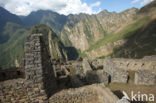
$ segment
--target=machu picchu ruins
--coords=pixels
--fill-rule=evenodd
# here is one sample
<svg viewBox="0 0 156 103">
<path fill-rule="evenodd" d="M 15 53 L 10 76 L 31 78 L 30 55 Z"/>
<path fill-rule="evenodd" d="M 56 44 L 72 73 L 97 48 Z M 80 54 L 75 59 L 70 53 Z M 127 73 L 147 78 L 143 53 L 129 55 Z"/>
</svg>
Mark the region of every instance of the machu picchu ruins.
<svg viewBox="0 0 156 103">
<path fill-rule="evenodd" d="M 156 0 L 0 0 L 0 103 L 156 103 Z"/>
<path fill-rule="evenodd" d="M 0 70 L 0 103 L 131 103 L 131 101 L 123 97 L 122 91 L 123 91 L 132 86 L 136 86 L 136 88 L 142 88 L 142 86 L 146 85 L 146 89 L 152 88 L 152 90 L 156 90 L 156 61 L 155 56 L 151 57 L 145 57 L 142 59 L 134 59 L 116 58 L 94 59 L 81 59 L 74 61 L 62 61 L 58 59 L 51 59 L 44 41 L 42 34 L 32 34 L 28 35 L 25 43 L 25 48 L 23 61 L 19 67 L 11 68 L 4 70 Z M 113 90 L 113 86 L 117 86 L 121 87 L 118 91 Z M 127 88 L 122 87 L 125 84 Z"/>
</svg>

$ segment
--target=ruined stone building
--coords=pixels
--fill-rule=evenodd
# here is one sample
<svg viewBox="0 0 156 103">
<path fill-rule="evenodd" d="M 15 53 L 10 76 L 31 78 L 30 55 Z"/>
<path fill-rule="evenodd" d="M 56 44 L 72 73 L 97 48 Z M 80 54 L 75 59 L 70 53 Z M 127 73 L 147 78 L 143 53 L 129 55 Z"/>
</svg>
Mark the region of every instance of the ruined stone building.
<svg viewBox="0 0 156 103">
<path fill-rule="evenodd" d="M 13 69 L 11 68 L 7 70 L 0 70 L 0 103 L 129 103 L 129 101 L 125 99 L 119 99 L 110 89 L 105 86 L 111 82 L 118 83 L 127 83 L 128 81 L 129 73 L 126 71 L 135 66 L 135 81 L 136 85 L 155 85 L 155 74 L 156 66 L 155 60 L 148 62 L 150 61 L 144 60 L 146 61 L 135 60 L 125 59 L 127 60 L 119 59 L 112 59 L 96 60 L 91 60 L 75 61 L 62 63 L 56 60 L 51 60 L 46 47 L 42 34 L 33 34 L 28 36 L 25 44 L 24 65 L 23 69 Z M 152 70 L 147 70 L 149 66 Z M 139 70 L 143 67 L 142 71 Z"/>
</svg>

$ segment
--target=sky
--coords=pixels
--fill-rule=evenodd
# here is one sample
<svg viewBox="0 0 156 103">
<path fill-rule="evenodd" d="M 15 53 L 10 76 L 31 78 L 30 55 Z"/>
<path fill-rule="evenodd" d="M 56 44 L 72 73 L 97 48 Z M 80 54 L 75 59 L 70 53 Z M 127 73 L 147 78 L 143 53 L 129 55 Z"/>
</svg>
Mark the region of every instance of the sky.
<svg viewBox="0 0 156 103">
<path fill-rule="evenodd" d="M 88 14 L 96 14 L 105 9 L 111 12 L 113 11 L 118 12 L 120 12 L 133 7 L 140 8 L 145 5 L 151 2 L 153 0 L 0 0 L 0 6 L 6 9 L 12 13 L 18 15 L 25 15 L 25 16 L 29 14 L 33 11 L 42 10 L 51 10 L 57 12 L 57 13 L 66 15 L 71 14 L 87 13 Z"/>
</svg>

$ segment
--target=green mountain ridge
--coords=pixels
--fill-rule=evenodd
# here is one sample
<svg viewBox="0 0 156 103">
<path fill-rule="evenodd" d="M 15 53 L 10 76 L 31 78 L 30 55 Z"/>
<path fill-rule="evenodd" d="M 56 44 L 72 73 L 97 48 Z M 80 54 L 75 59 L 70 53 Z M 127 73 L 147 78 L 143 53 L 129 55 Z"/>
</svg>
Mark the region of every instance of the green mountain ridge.
<svg viewBox="0 0 156 103">
<path fill-rule="evenodd" d="M 21 26 L 17 24 L 13 23 L 9 23 L 9 21 L 4 28 L 4 32 L 3 30 L 2 34 L 7 35 L 7 34 L 11 34 L 8 40 L 6 41 L 8 42 L 2 43 L 0 45 L 0 65 L 1 67 L 5 67 L 14 66 L 15 64 L 15 60 L 16 60 L 20 61 L 23 57 L 24 53 L 23 55 L 24 51 L 23 52 L 24 48 L 24 43 L 26 36 L 28 33 L 29 28 L 27 27 Z M 14 29 L 15 28 L 17 29 Z"/>
<path fill-rule="evenodd" d="M 57 32 L 61 31 L 63 27 L 67 20 L 67 17 L 65 15 L 61 15 L 55 12 L 48 10 L 39 10 L 35 12 L 30 13 L 28 16 L 26 16 L 20 17 L 22 21 L 24 24 L 24 25 L 29 26 L 33 26 L 39 24 L 44 24 L 52 28 L 53 28 L 54 31 Z"/>
<path fill-rule="evenodd" d="M 156 54 L 155 49 L 156 51 L 155 47 L 156 37 L 155 39 L 156 32 L 154 28 L 156 27 L 155 23 L 156 15 L 156 1 L 154 1 L 140 9 L 135 16 L 133 22 L 125 26 L 120 30 L 117 32 L 115 32 L 111 33 L 104 38 L 98 41 L 92 45 L 87 50 L 82 53 L 82 55 L 89 56 L 90 58 L 95 57 L 103 58 L 107 56 L 119 57 L 134 58 L 141 58 L 148 55 L 154 55 Z M 122 44 L 122 43 L 116 46 L 113 44 L 115 44 L 119 41 L 122 41 L 120 40 L 126 41 L 126 42 Z M 97 51 L 104 51 L 108 53 L 100 53 Z M 144 46 L 145 45 L 147 46 Z"/>
<path fill-rule="evenodd" d="M 155 44 L 156 40 L 155 36 L 156 32 L 155 30 L 156 24 L 155 25 L 156 13 L 156 1 L 154 1 L 140 9 L 132 8 L 124 11 L 120 13 L 110 12 L 105 10 L 95 15 L 90 15 L 82 13 L 78 15 L 71 15 L 73 14 L 67 16 L 58 14 L 54 12 L 50 11 L 41 10 L 34 12 L 27 16 L 23 17 L 17 17 L 20 22 L 7 20 L 5 21 L 5 25 L 1 28 L 0 35 L 0 67 L 4 67 L 15 66 L 15 61 L 20 62 L 23 57 L 24 49 L 24 42 L 27 34 L 32 33 L 43 33 L 49 52 L 52 58 L 59 58 L 66 59 L 70 60 L 75 59 L 79 56 L 90 58 L 103 58 L 106 56 L 120 57 L 133 58 L 141 58 L 147 55 L 155 55 Z M 0 21 L 3 21 L 3 19 L 9 15 L 2 15 Z"/>
</svg>

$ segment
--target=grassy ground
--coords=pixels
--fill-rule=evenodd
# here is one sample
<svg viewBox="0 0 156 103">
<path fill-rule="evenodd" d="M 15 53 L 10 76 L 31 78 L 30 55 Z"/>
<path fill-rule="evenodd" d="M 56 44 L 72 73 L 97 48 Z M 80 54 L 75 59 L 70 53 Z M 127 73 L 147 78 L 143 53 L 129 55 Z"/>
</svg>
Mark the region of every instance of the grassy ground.
<svg viewBox="0 0 156 103">
<path fill-rule="evenodd" d="M 130 71 L 129 72 L 130 78 L 128 82 L 128 84 L 122 84 L 114 83 L 110 83 L 108 86 L 114 93 L 115 94 L 120 98 L 123 96 L 122 93 L 122 91 L 124 91 L 129 95 L 127 96 L 131 97 L 131 91 L 135 92 L 134 93 L 134 94 L 138 94 L 139 90 L 140 92 L 140 94 L 149 94 L 147 95 L 151 94 L 155 94 L 153 95 L 156 96 L 156 85 L 152 86 L 145 86 L 143 85 L 139 86 L 134 84 L 134 72 Z M 154 102 L 130 102 L 133 103 L 156 103 L 156 97 Z"/>
</svg>

